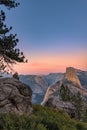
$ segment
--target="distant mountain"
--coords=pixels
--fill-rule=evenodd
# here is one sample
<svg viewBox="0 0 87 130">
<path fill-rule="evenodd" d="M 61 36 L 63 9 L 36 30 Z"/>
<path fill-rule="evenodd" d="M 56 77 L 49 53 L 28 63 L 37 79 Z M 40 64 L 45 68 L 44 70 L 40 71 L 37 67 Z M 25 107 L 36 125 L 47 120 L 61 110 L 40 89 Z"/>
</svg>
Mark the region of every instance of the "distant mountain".
<svg viewBox="0 0 87 130">
<path fill-rule="evenodd" d="M 87 72 L 83 71 L 70 67 L 68 67 L 67 69 L 66 67 L 66 72 L 67 73 L 63 74 L 63 78 L 58 81 L 52 85 L 50 85 L 50 86 L 47 90 L 43 100 L 41 104 L 44 105 L 57 108 L 62 109 L 69 113 L 72 113 L 74 108 L 75 111 L 76 109 L 76 107 L 77 103 L 75 105 L 75 102 L 77 102 L 82 98 L 83 101 L 87 103 Z M 62 98 L 61 95 L 61 91 L 62 93 Z M 76 98 L 76 99 L 73 98 L 77 97 Z M 78 99 L 79 97 L 79 100 Z"/>
<path fill-rule="evenodd" d="M 43 100 L 43 98 L 47 95 L 44 93 L 48 93 L 46 92 L 59 81 L 61 82 L 63 79 L 72 80 L 72 81 L 75 85 L 76 82 L 77 86 L 79 86 L 85 88 L 87 88 L 87 72 L 85 71 L 80 70 L 70 67 L 66 69 L 66 73 L 51 73 L 47 75 L 22 75 L 18 76 L 20 77 L 20 82 L 21 80 L 24 84 L 25 83 L 30 86 L 33 92 L 32 102 L 36 104 L 40 104 Z"/>
<path fill-rule="evenodd" d="M 82 87 L 87 89 L 87 71 L 84 71 L 70 67 L 67 69 L 65 69 L 69 72 L 67 74 L 67 72 L 65 73 L 51 73 L 47 75 L 19 75 L 20 81 L 21 81 L 26 84 L 30 86 L 33 92 L 32 101 L 35 104 L 40 104 L 43 100 L 46 95 L 47 91 L 59 81 L 61 82 L 65 77 L 66 74 L 66 79 L 67 77 L 69 81 L 70 80 L 72 79 L 72 82 L 79 82 L 77 83 L 79 87 L 83 86 Z M 10 75 L 4 74 L 3 77 L 12 77 L 12 75 Z M 70 70 L 70 74 L 69 71 L 69 69 Z M 72 69 L 72 73 L 71 71 Z M 73 76 L 73 80 L 72 78 Z M 77 81 L 74 81 L 75 80 Z"/>
<path fill-rule="evenodd" d="M 48 75 L 20 75 L 19 77 L 21 82 L 22 81 L 24 83 L 25 83 L 30 86 L 33 92 L 32 102 L 36 104 L 40 104 L 42 101 L 48 87 L 55 83 L 63 78 L 63 74 L 61 73 L 51 73 Z"/>
<path fill-rule="evenodd" d="M 82 86 L 87 89 L 87 71 L 78 71 L 77 69 L 77 75 L 80 81 Z"/>
<path fill-rule="evenodd" d="M 72 81 L 74 84 L 80 86 L 78 87 L 82 87 L 81 83 L 77 74 L 76 69 L 75 69 L 71 67 L 67 68 L 66 69 L 65 77 L 63 77 L 69 81 Z"/>
</svg>

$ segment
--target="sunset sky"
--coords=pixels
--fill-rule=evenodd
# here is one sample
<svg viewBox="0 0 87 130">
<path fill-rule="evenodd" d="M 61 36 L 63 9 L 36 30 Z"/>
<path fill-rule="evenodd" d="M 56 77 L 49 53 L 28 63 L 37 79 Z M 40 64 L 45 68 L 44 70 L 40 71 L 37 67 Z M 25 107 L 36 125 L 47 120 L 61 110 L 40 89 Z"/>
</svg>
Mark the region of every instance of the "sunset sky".
<svg viewBox="0 0 87 130">
<path fill-rule="evenodd" d="M 28 63 L 23 64 L 19 64 L 14 67 L 17 72 L 18 70 L 18 73 L 25 74 L 46 74 L 52 72 L 65 72 L 66 67 L 71 66 L 84 70 L 87 70 L 87 0 L 25 0 L 19 0 L 20 4 L 21 5 L 17 8 L 13 9 L 9 11 L 5 9 L 7 17 L 6 22 L 8 26 L 13 26 L 13 33 L 17 33 L 20 41 L 18 45 L 19 48 L 23 51 L 25 55 L 28 59 Z"/>
</svg>

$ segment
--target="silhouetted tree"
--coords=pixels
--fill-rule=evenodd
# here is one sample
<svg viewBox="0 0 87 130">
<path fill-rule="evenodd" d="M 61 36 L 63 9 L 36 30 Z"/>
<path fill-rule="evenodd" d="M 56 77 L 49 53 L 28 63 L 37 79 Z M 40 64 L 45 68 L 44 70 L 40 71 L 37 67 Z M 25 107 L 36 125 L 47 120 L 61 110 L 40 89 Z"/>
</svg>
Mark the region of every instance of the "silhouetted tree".
<svg viewBox="0 0 87 130">
<path fill-rule="evenodd" d="M 19 77 L 17 72 L 16 71 L 13 75 L 13 78 L 18 79 L 19 81 Z"/>
<path fill-rule="evenodd" d="M 9 32 L 12 30 L 12 27 L 10 27 L 8 28 L 5 23 L 6 15 L 5 17 L 5 13 L 0 7 L 0 61 L 4 61 L 2 62 L 3 64 L 3 68 L 1 68 L 7 71 L 7 72 L 12 71 L 12 64 L 15 64 L 17 62 L 27 62 L 27 60 L 26 60 L 24 55 L 23 52 L 20 51 L 20 49 L 16 48 L 17 44 L 19 41 L 17 37 L 17 34 L 13 34 Z M 15 0 L 0 0 L 0 5 L 3 5 L 9 9 L 17 7 L 19 4 L 20 3 L 16 3 Z"/>
</svg>

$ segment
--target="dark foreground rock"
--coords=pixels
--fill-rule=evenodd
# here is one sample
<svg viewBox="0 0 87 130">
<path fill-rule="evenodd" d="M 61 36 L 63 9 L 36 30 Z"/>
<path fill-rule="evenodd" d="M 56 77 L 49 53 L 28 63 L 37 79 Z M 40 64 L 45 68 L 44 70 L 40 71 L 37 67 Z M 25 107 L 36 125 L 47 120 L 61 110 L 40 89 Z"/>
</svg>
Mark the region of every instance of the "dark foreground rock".
<svg viewBox="0 0 87 130">
<path fill-rule="evenodd" d="M 0 113 L 12 113 L 21 114 L 25 113 L 30 114 L 32 111 L 32 102 L 31 104 L 32 96 L 32 92 L 29 86 L 24 84 L 25 83 L 22 83 L 18 80 L 14 78 L 4 78 L 0 79 Z"/>
</svg>

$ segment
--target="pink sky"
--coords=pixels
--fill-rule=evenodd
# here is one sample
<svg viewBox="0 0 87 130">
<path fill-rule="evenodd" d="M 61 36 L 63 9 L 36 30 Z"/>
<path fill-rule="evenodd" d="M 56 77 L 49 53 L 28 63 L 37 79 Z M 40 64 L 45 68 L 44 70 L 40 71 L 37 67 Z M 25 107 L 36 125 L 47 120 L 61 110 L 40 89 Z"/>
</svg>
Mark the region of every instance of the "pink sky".
<svg viewBox="0 0 87 130">
<path fill-rule="evenodd" d="M 27 63 L 18 64 L 14 67 L 15 71 L 16 71 L 20 74 L 47 74 L 53 72 L 57 73 L 58 72 L 65 72 L 66 68 L 67 67 L 71 67 L 69 66 L 74 67 L 82 70 L 86 70 L 87 72 L 87 67 L 86 54 L 82 53 L 76 54 L 74 52 L 73 56 L 72 54 L 60 55 L 56 55 L 50 54 L 49 56 L 45 55 L 47 56 L 39 55 L 33 55 L 33 56 L 29 58 L 29 62 Z"/>
<path fill-rule="evenodd" d="M 21 74 L 45 74 L 53 72 L 65 72 L 66 67 L 70 66 L 83 70 L 87 70 L 87 0 L 67 0 L 67 3 L 66 0 L 36 0 L 27 0 L 27 2 L 23 1 L 25 0 L 20 1 L 20 6 L 14 10 L 10 11 L 6 10 L 6 22 L 8 27 L 13 26 L 13 32 L 17 33 L 18 35 L 19 41 L 18 48 L 20 48 L 24 53 L 29 60 L 29 62 L 24 64 L 19 64 L 14 67 L 15 71 L 16 71 Z"/>
</svg>

